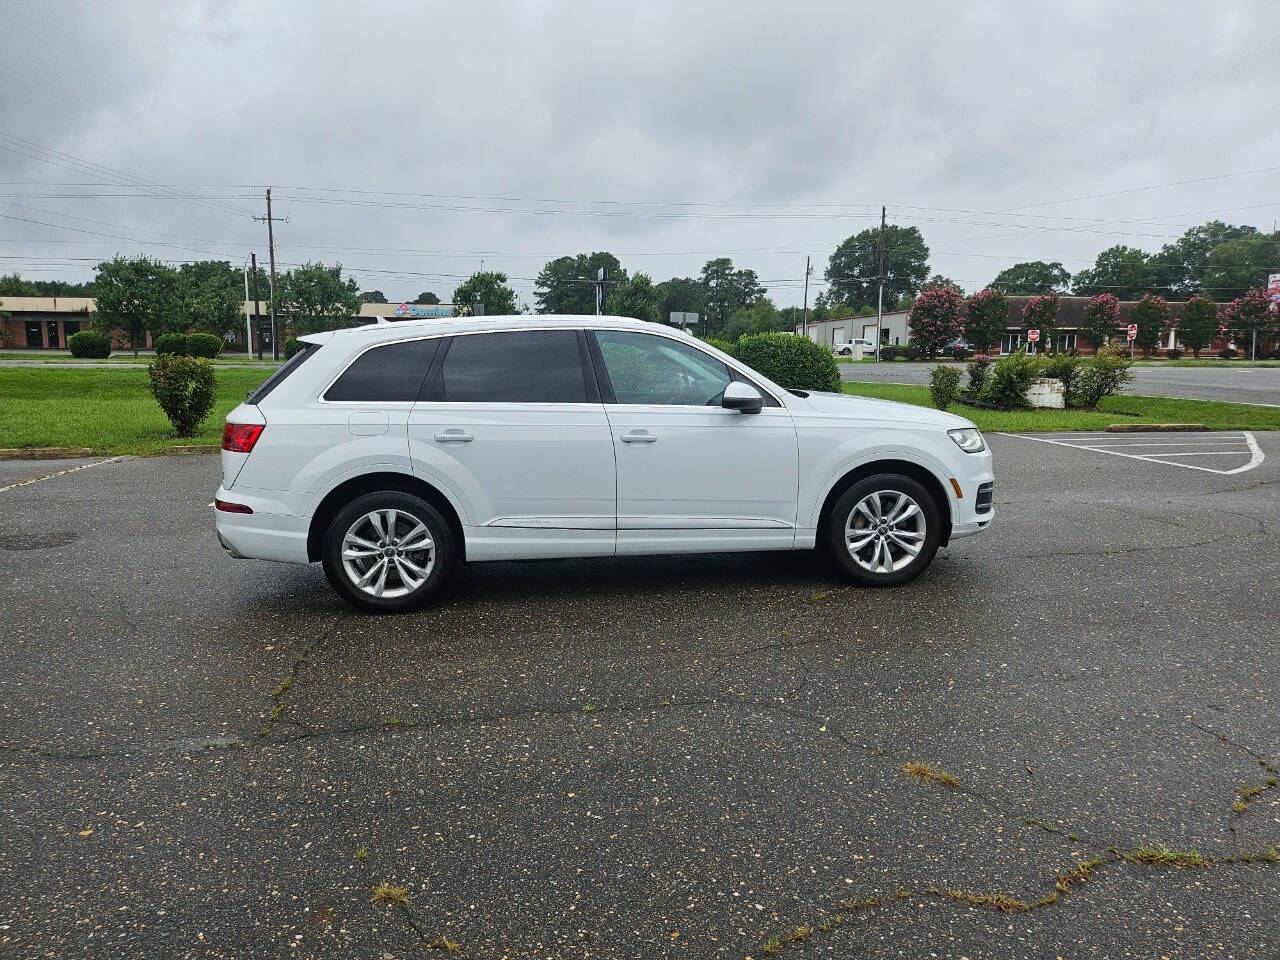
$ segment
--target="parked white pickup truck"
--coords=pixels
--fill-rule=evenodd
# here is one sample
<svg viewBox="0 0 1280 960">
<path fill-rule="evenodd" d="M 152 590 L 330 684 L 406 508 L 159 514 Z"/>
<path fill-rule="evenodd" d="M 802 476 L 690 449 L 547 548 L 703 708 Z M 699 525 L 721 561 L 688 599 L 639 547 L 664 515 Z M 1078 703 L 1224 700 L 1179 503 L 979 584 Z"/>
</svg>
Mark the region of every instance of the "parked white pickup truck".
<svg viewBox="0 0 1280 960">
<path fill-rule="evenodd" d="M 864 356 L 875 352 L 875 344 L 870 339 L 860 338 L 850 341 L 833 343 L 832 350 L 838 355 L 852 356 L 856 354 L 856 349 L 860 348 Z"/>
</svg>

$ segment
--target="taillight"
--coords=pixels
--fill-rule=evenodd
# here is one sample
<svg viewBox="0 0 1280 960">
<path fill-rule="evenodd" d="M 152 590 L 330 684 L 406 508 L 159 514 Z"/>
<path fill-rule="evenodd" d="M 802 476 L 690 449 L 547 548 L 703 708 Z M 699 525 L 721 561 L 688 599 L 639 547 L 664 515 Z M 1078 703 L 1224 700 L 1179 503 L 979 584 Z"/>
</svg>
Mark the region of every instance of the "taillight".
<svg viewBox="0 0 1280 960">
<path fill-rule="evenodd" d="M 217 510 L 230 513 L 249 514 L 253 513 L 253 509 L 246 505 L 222 500 L 215 498 L 214 505 Z"/>
<path fill-rule="evenodd" d="M 250 453 L 264 429 L 262 424 L 243 424 L 228 422 L 224 424 L 222 443 L 222 449 L 232 452 Z"/>
</svg>

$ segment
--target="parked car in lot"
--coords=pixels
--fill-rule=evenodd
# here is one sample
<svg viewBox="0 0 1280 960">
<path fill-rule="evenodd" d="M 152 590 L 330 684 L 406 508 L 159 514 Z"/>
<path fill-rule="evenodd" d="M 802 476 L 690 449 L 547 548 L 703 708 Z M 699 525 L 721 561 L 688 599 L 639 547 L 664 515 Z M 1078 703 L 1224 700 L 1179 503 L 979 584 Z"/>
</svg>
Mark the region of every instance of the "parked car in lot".
<svg viewBox="0 0 1280 960">
<path fill-rule="evenodd" d="M 626 319 L 526 316 L 416 321 L 374 325 L 302 337 L 303 348 L 226 417 L 222 449 L 222 484 L 215 497 L 216 535 L 233 556 L 322 565 L 333 587 L 356 607 L 396 612 L 419 605 L 438 593 L 456 562 L 648 554 L 824 548 L 855 582 L 878 587 L 905 583 L 927 567 L 940 544 L 984 530 L 994 519 L 992 461 L 982 436 L 969 421 L 935 410 L 845 395 L 785 390 L 748 367 L 675 328 Z"/>
<path fill-rule="evenodd" d="M 855 347 L 861 347 L 864 356 L 874 353 L 875 349 L 875 343 L 869 339 L 859 338 L 849 341 L 833 343 L 833 351 L 839 355 L 853 355 L 855 351 Z"/>
</svg>

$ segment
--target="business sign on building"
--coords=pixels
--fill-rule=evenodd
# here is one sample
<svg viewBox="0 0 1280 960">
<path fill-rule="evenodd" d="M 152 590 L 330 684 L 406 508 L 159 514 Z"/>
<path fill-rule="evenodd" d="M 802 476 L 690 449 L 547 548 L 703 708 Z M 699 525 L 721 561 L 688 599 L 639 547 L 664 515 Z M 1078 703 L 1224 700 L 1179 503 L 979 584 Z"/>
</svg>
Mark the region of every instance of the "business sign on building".
<svg viewBox="0 0 1280 960">
<path fill-rule="evenodd" d="M 448 318 L 453 316 L 453 305 L 432 305 L 401 303 L 395 309 L 394 313 L 397 318 Z"/>
<path fill-rule="evenodd" d="M 1267 294 L 1268 298 L 1271 302 L 1271 311 L 1274 312 L 1280 311 L 1280 273 L 1271 273 L 1268 277 Z"/>
</svg>

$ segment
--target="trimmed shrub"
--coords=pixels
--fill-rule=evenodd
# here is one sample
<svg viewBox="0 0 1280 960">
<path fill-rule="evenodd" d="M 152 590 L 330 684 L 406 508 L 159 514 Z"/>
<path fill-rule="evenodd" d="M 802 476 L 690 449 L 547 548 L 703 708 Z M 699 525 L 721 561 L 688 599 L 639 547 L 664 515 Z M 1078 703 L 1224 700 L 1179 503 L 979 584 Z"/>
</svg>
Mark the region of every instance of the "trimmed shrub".
<svg viewBox="0 0 1280 960">
<path fill-rule="evenodd" d="M 1219 351 L 1218 356 L 1224 360 L 1232 360 L 1237 358 L 1239 354 L 1237 350 L 1233 348 L 1228 347 Z"/>
<path fill-rule="evenodd" d="M 1083 367 L 1081 362 L 1076 356 L 1060 353 L 1041 361 L 1042 376 L 1060 380 L 1063 384 L 1065 406 L 1069 408 L 1078 406 L 1078 386 Z"/>
<path fill-rule="evenodd" d="M 187 336 L 187 352 L 188 356 L 210 359 L 217 358 L 223 346 L 223 339 L 210 333 L 196 333 Z"/>
<path fill-rule="evenodd" d="M 153 395 L 180 436 L 191 436 L 212 408 L 214 400 L 214 373 L 211 363 L 206 359 L 167 354 L 158 356 L 149 366 L 150 387 Z"/>
<path fill-rule="evenodd" d="M 1026 391 L 1039 373 L 1036 361 L 1023 350 L 1018 350 L 1001 358 L 994 363 L 980 398 L 985 403 L 1000 409 L 1023 409 L 1027 407 Z"/>
<path fill-rule="evenodd" d="M 973 352 L 962 347 L 957 347 L 952 350 L 952 356 L 955 361 L 963 361 L 967 360 L 974 355 Z"/>
<path fill-rule="evenodd" d="M 106 334 L 92 330 L 85 330 L 73 334 L 67 341 L 72 356 L 77 358 L 94 359 L 105 359 L 109 357 L 111 352 L 110 340 Z"/>
<path fill-rule="evenodd" d="M 830 391 L 840 391 L 841 379 L 835 357 L 827 348 L 806 338 L 789 333 L 769 332 L 747 335 L 741 338 L 734 353 L 734 357 L 787 389 Z"/>
<path fill-rule="evenodd" d="M 303 348 L 303 344 L 298 338 L 289 338 L 284 342 L 283 353 L 283 359 L 286 360 L 290 359 Z"/>
<path fill-rule="evenodd" d="M 881 361 L 888 361 L 903 360 L 907 359 L 908 352 L 906 347 L 899 345 L 881 345 L 880 355 Z"/>
<path fill-rule="evenodd" d="M 982 393 L 989 376 L 992 361 L 990 357 L 984 354 L 975 354 L 971 362 L 967 365 L 968 381 L 968 392 L 971 398 L 977 399 Z"/>
<path fill-rule="evenodd" d="M 180 333 L 170 333 L 157 336 L 154 341 L 154 348 L 157 356 L 166 355 L 187 355 L 189 351 L 188 337 Z"/>
<path fill-rule="evenodd" d="M 1166 353 L 1166 359 L 1173 360 L 1181 359 L 1184 355 L 1184 351 L 1180 349 L 1175 348 L 1173 349 L 1169 349 Z"/>
<path fill-rule="evenodd" d="M 703 340 L 710 346 L 733 357 L 736 344 L 733 342 L 719 338 L 709 337 Z"/>
<path fill-rule="evenodd" d="M 1125 351 L 1117 344 L 1109 344 L 1099 349 L 1081 370 L 1076 391 L 1076 407 L 1095 408 L 1101 399 L 1116 392 L 1119 388 L 1133 379 L 1130 369 L 1131 364 Z"/>
<path fill-rule="evenodd" d="M 959 369 L 953 366 L 940 364 L 931 370 L 930 379 L 930 392 L 935 408 L 944 411 L 955 402 L 958 394 L 962 375 Z"/>
</svg>

